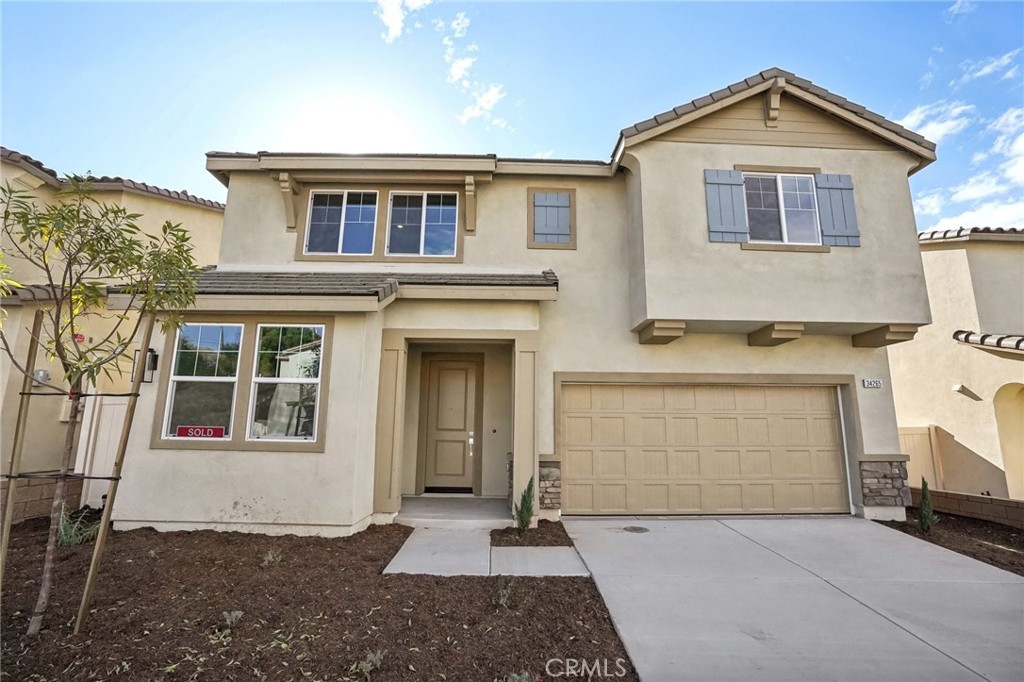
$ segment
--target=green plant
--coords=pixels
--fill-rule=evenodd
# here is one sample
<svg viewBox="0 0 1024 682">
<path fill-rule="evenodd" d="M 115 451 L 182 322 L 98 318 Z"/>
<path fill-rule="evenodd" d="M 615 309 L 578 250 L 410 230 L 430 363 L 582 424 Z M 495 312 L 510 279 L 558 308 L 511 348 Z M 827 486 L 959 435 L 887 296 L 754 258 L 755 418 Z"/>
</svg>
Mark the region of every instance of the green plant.
<svg viewBox="0 0 1024 682">
<path fill-rule="evenodd" d="M 933 511 L 931 496 L 927 482 L 923 476 L 922 481 L 920 501 L 918 511 L 918 521 L 920 529 L 924 533 L 928 533 L 939 520 L 938 516 Z"/>
<path fill-rule="evenodd" d="M 506 575 L 500 575 L 498 585 L 498 594 L 495 601 L 497 605 L 509 610 L 511 602 L 512 589 L 515 577 Z"/>
<path fill-rule="evenodd" d="M 83 514 L 68 513 L 66 506 L 62 504 L 57 530 L 57 546 L 66 547 L 79 545 L 94 541 L 99 531 L 99 522 L 88 522 Z"/>
<path fill-rule="evenodd" d="M 496 682 L 534 682 L 534 677 L 527 671 L 508 673 L 500 680 L 496 680 Z"/>
<path fill-rule="evenodd" d="M 278 564 L 281 560 L 281 554 L 277 550 L 271 549 L 266 552 L 262 557 L 261 566 L 263 568 L 267 568 Z"/>
<path fill-rule="evenodd" d="M 132 357 L 130 350 L 144 321 L 161 312 L 160 326 L 166 333 L 180 325 L 183 311 L 194 305 L 198 269 L 187 229 L 166 221 L 154 235 L 143 231 L 139 224 L 141 216 L 116 205 L 99 202 L 87 178 L 68 177 L 52 201 L 44 202 L 6 182 L 0 188 L 0 229 L 5 255 L 17 262 L 20 278 L 43 283 L 42 303 L 36 310 L 42 317 L 36 342 L 61 366 L 60 380 L 39 383 L 52 392 L 69 396 L 70 413 L 50 517 L 50 526 L 37 598 L 28 627 L 28 636 L 39 634 L 52 589 L 58 529 L 73 459 L 80 407 L 84 391 L 101 377 L 119 373 Z M 27 376 L 33 375 L 16 354 L 4 328 L 0 326 L 0 348 L 12 368 Z M 108 308 L 107 286 L 117 286 L 125 305 Z M 9 266 L 0 269 L 0 292 L 15 286 L 6 273 Z M 5 561 L 6 544 L 0 542 L 0 579 Z"/>
<path fill-rule="evenodd" d="M 521 495 L 519 504 L 515 506 L 514 514 L 514 518 L 518 532 L 521 535 L 529 529 L 533 516 L 534 492 L 534 478 L 531 477 L 527 486 L 524 490 Z"/>
<path fill-rule="evenodd" d="M 239 621 L 244 614 L 244 612 L 240 610 L 234 610 L 229 612 L 222 612 L 222 619 L 227 629 L 234 627 Z"/>
<path fill-rule="evenodd" d="M 352 664 L 347 671 L 351 674 L 358 675 L 367 682 L 371 679 L 370 674 L 381 667 L 386 651 L 377 650 L 369 653 L 362 660 Z"/>
</svg>

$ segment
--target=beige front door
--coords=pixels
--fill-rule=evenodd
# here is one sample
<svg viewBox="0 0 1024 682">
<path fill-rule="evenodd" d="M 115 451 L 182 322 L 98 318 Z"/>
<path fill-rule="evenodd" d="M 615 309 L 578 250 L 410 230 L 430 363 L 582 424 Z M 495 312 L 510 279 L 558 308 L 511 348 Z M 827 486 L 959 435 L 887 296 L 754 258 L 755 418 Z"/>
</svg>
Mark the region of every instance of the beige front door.
<svg viewBox="0 0 1024 682">
<path fill-rule="evenodd" d="M 582 514 L 720 514 L 849 512 L 849 506 L 837 389 L 827 386 L 678 385 L 676 384 L 563 384 L 560 402 L 563 512 Z"/>
<path fill-rule="evenodd" d="M 452 359 L 458 356 L 441 356 L 433 358 L 425 354 L 427 388 L 424 433 L 425 454 L 424 485 L 425 492 L 474 492 L 477 464 L 480 458 L 480 436 L 477 432 L 477 399 L 479 394 L 480 364 L 476 359 Z"/>
</svg>

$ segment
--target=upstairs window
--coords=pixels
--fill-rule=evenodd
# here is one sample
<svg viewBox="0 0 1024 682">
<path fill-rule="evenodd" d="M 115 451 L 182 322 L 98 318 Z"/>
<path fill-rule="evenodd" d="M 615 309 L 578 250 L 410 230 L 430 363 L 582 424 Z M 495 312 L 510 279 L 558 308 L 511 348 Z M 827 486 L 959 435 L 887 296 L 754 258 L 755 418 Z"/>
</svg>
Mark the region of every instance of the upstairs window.
<svg viewBox="0 0 1024 682">
<path fill-rule="evenodd" d="M 537 189 L 529 189 L 529 205 L 528 224 L 529 236 L 528 247 L 533 248 L 551 248 L 572 249 L 576 248 L 575 209 L 575 191 L 570 189 Z"/>
<path fill-rule="evenodd" d="M 743 181 L 750 241 L 802 244 L 821 244 L 814 177 L 810 175 L 778 174 L 743 174 Z"/>
<path fill-rule="evenodd" d="M 387 255 L 426 256 L 455 256 L 456 250 L 458 207 L 457 194 L 428 192 L 418 193 L 403 193 L 392 193 L 388 231 Z"/>
<path fill-rule="evenodd" d="M 371 255 L 374 249 L 377 197 L 377 192 L 342 191 L 334 192 L 312 193 L 307 236 L 306 253 L 317 254 Z"/>
</svg>

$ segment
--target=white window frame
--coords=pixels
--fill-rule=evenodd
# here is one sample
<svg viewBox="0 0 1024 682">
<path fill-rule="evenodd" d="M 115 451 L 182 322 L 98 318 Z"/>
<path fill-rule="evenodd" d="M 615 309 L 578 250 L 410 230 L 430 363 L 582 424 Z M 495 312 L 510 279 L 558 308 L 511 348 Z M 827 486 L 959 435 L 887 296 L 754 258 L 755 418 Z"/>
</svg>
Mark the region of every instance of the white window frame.
<svg viewBox="0 0 1024 682">
<path fill-rule="evenodd" d="M 345 189 L 341 190 L 312 190 L 309 194 L 305 235 L 303 250 L 303 255 L 330 255 L 353 256 L 371 256 L 375 253 L 377 220 L 378 215 L 380 194 L 377 190 Z M 342 251 L 345 231 L 345 216 L 350 193 L 373 194 L 375 198 L 374 225 L 370 251 L 366 253 L 346 253 Z M 337 248 L 335 252 L 323 251 L 310 251 L 308 243 L 311 235 L 312 214 L 314 197 L 318 195 L 329 195 L 332 194 L 343 194 L 343 200 Z"/>
<path fill-rule="evenodd" d="M 167 395 L 165 403 L 163 426 L 161 433 L 162 440 L 193 442 L 197 441 L 218 442 L 229 442 L 234 439 L 235 431 L 234 419 L 238 396 L 238 386 L 240 378 L 239 371 L 242 365 L 242 352 L 245 330 L 245 325 L 240 323 L 198 322 L 186 323 L 176 331 L 169 373 Z M 172 407 L 176 393 L 176 385 L 179 381 L 186 382 L 233 383 L 232 398 L 228 425 L 225 431 L 225 436 L 220 438 L 181 437 L 169 434 Z M 183 376 L 175 374 L 178 358 L 180 335 L 184 326 L 204 326 L 235 327 L 239 329 L 239 338 L 238 361 L 236 365 L 236 373 L 234 377 Z"/>
<path fill-rule="evenodd" d="M 810 246 L 817 245 L 822 245 L 822 235 L 817 197 L 817 187 L 812 174 L 802 173 L 743 172 L 744 181 L 747 177 L 775 177 L 776 193 L 779 204 L 779 212 L 782 234 L 782 241 L 748 239 L 749 243 L 762 244 L 781 244 L 806 245 Z M 786 220 L 782 182 L 783 177 L 810 178 L 812 189 L 811 193 L 814 198 L 814 208 L 813 212 L 817 238 L 817 242 L 790 242 L 788 234 L 788 229 Z M 744 209 L 748 222 L 748 237 L 749 235 L 749 210 L 747 206 L 746 193 L 744 186 Z"/>
<path fill-rule="evenodd" d="M 319 434 L 319 422 L 321 403 L 323 368 L 323 355 L 324 349 L 321 345 L 321 362 L 318 376 L 315 380 L 311 379 L 270 377 L 259 377 L 259 346 L 261 335 L 261 330 L 266 327 L 312 327 L 320 329 L 321 344 L 323 343 L 326 333 L 326 325 L 322 324 L 283 323 L 257 323 L 253 353 L 253 365 L 246 424 L 245 429 L 245 441 L 250 442 L 316 442 Z M 314 427 L 312 436 L 276 437 L 253 437 L 251 428 L 254 423 L 257 387 L 261 384 L 275 384 L 316 385 L 316 399 L 314 413 Z"/>
<path fill-rule="evenodd" d="M 403 257 L 450 259 L 458 257 L 459 235 L 459 217 L 461 208 L 459 198 L 459 193 L 454 191 L 411 191 L 393 190 L 389 192 L 387 221 L 386 226 L 386 237 L 385 256 L 398 258 Z M 427 198 L 429 194 L 446 195 L 454 195 L 456 200 L 456 215 L 453 254 L 424 254 L 426 228 Z M 420 242 L 418 254 L 406 253 L 391 254 L 390 249 L 390 239 L 391 235 L 393 199 L 396 196 L 418 196 L 422 196 L 423 200 L 420 228 Z"/>
</svg>

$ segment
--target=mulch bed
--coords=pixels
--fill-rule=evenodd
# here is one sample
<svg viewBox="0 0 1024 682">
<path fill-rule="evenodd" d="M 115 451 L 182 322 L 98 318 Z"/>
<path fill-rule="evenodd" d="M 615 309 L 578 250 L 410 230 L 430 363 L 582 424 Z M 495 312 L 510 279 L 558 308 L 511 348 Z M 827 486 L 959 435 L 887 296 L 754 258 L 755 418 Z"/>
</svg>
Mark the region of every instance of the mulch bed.
<svg viewBox="0 0 1024 682">
<path fill-rule="evenodd" d="M 572 547 L 573 544 L 562 523 L 543 520 L 539 520 L 537 528 L 528 529 L 521 535 L 516 528 L 512 527 L 492 530 L 490 535 L 492 547 L 528 546 L 543 547 L 565 546 Z"/>
<path fill-rule="evenodd" d="M 36 596 L 46 534 L 46 520 L 22 522 L 13 529 L 0 618 L 0 677 L 3 681 L 144 680 L 407 680 L 492 681 L 525 671 L 543 680 L 545 664 L 551 658 L 606 659 L 612 672 L 617 659 L 625 659 L 626 680 L 638 680 L 591 578 L 514 578 L 510 584 L 508 608 L 497 604 L 506 580 L 498 577 L 436 577 L 380 574 L 412 530 L 400 525 L 377 526 L 346 539 L 271 537 L 238 533 L 129 531 L 111 534 L 91 614 L 81 637 L 71 633 L 93 545 L 58 550 L 55 586 L 41 636 L 28 642 L 23 634 Z M 380 665 L 366 677 L 357 666 L 384 651 Z"/>
<path fill-rule="evenodd" d="M 887 526 L 1024 577 L 1024 531 L 1000 524 L 982 520 L 936 512 L 940 520 L 927 534 L 921 532 L 917 522 L 918 509 L 907 508 L 907 522 L 882 522 Z"/>
</svg>

